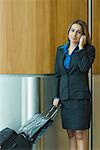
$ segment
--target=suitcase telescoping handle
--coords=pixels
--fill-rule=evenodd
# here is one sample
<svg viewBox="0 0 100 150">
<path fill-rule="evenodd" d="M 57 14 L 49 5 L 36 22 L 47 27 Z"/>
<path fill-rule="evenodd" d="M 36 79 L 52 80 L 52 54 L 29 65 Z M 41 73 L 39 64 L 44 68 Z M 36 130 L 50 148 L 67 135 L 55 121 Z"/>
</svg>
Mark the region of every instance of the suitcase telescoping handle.
<svg viewBox="0 0 100 150">
<path fill-rule="evenodd" d="M 56 118 L 57 113 L 59 110 L 61 106 L 61 104 L 57 105 L 59 106 L 54 106 L 54 104 L 46 115 L 46 117 L 48 117 L 52 120 L 54 120 L 55 116 Z"/>
</svg>

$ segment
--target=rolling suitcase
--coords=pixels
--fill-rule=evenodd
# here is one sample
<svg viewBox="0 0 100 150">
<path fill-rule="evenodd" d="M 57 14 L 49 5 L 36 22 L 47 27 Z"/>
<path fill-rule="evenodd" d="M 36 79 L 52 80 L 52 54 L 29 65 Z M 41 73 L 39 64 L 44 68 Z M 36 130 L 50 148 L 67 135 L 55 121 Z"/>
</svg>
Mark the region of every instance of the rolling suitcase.
<svg viewBox="0 0 100 150">
<path fill-rule="evenodd" d="M 27 121 L 19 130 L 19 134 L 21 134 L 23 136 L 29 141 L 33 143 L 36 143 L 44 134 L 49 126 L 51 126 L 55 118 L 58 111 L 61 106 L 61 105 L 60 103 L 58 107 L 52 106 L 48 113 L 47 114 L 39 113 L 34 114 L 32 118 Z"/>
<path fill-rule="evenodd" d="M 33 145 L 22 136 L 19 134 L 18 134 L 13 130 L 9 128 L 7 128 L 3 129 L 0 133 L 0 150 L 22 150 L 27 149 L 25 150 L 30 150 L 32 146 Z"/>
<path fill-rule="evenodd" d="M 49 111 L 47 114 L 39 113 L 34 114 L 32 118 L 27 121 L 19 130 L 17 134 L 14 130 L 13 130 L 9 128 L 7 128 L 3 129 L 0 133 L 0 150 L 30 150 L 32 149 L 32 145 L 38 141 L 43 135 L 46 131 L 49 126 L 52 125 L 53 122 L 59 109 L 61 105 L 60 105 L 57 107 L 53 106 Z"/>
</svg>

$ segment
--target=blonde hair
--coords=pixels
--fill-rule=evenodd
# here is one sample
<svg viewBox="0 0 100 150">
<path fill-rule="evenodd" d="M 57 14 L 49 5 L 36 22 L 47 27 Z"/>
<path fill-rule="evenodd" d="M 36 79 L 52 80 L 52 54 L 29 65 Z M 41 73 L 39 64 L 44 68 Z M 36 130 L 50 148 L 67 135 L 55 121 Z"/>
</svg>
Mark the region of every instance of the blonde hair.
<svg viewBox="0 0 100 150">
<path fill-rule="evenodd" d="M 82 35 L 83 33 L 86 37 L 86 44 L 91 44 L 91 41 L 90 36 L 88 31 L 88 27 L 85 21 L 78 19 L 76 20 L 75 20 L 72 22 L 71 23 L 68 28 L 68 32 L 67 30 L 68 34 L 73 24 L 79 24 L 82 28 L 82 33 L 83 31 Z"/>
</svg>

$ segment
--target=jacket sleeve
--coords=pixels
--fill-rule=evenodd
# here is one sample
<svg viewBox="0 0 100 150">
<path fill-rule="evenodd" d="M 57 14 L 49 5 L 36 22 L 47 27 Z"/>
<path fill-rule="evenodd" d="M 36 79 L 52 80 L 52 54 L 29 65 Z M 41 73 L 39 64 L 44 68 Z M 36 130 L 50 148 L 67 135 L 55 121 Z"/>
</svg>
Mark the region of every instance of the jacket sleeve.
<svg viewBox="0 0 100 150">
<path fill-rule="evenodd" d="M 92 46 L 88 46 L 86 49 L 82 49 L 78 51 L 80 52 L 77 52 L 77 56 L 78 66 L 81 72 L 85 72 L 89 70 L 91 67 L 94 61 L 95 55 L 95 50 L 94 46 L 90 45 Z"/>
<path fill-rule="evenodd" d="M 55 83 L 54 88 L 54 98 L 59 98 L 59 89 L 60 81 L 60 77 L 61 75 L 60 74 L 58 62 L 59 62 L 58 52 L 59 54 L 58 50 L 59 51 L 57 47 L 56 57 L 55 62 L 55 71 L 54 69 L 55 72 L 54 77 L 55 81 L 54 85 Z"/>
</svg>

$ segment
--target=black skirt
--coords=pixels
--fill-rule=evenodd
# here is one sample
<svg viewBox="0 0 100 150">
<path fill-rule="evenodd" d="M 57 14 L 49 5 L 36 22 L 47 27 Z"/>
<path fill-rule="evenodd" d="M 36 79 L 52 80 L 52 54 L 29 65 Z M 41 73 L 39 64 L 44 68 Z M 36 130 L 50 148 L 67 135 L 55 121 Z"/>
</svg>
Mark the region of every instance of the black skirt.
<svg viewBox="0 0 100 150">
<path fill-rule="evenodd" d="M 80 130 L 88 129 L 90 128 L 91 112 L 91 101 L 89 100 L 61 100 L 62 108 L 61 106 L 61 111 L 62 127 L 65 129 Z"/>
</svg>

